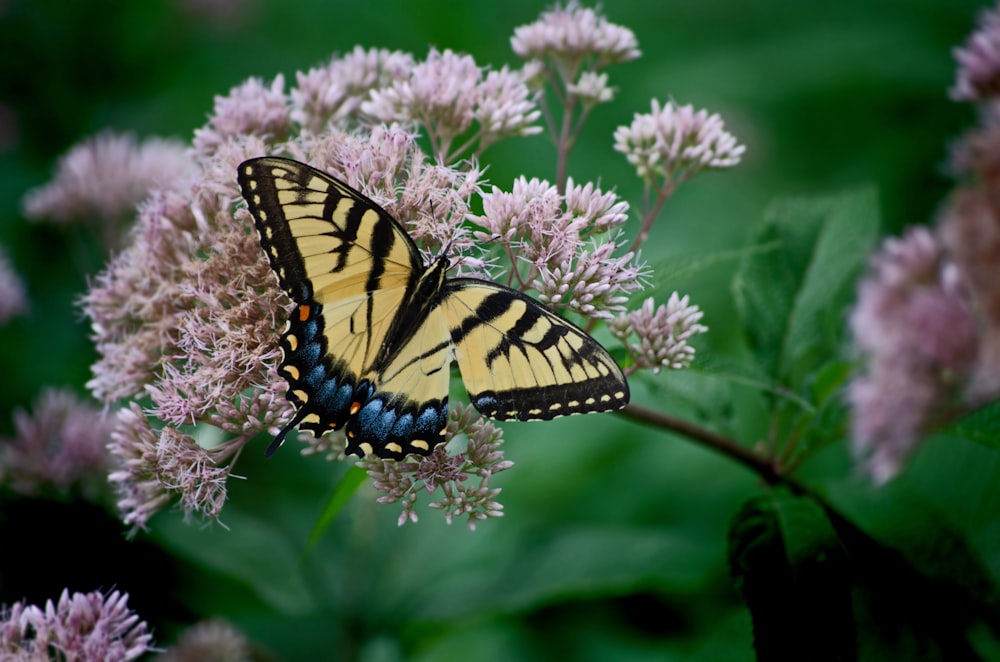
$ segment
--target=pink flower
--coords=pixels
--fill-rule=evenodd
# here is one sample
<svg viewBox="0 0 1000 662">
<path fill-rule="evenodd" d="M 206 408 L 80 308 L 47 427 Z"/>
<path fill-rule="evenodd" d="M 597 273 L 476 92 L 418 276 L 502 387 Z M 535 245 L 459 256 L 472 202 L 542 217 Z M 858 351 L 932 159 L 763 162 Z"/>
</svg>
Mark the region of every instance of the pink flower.
<svg viewBox="0 0 1000 662">
<path fill-rule="evenodd" d="M 128 594 L 114 591 L 105 596 L 98 592 L 71 594 L 65 589 L 56 604 L 49 600 L 43 608 L 18 602 L 0 612 L 0 652 L 13 655 L 15 660 L 49 660 L 52 653 L 57 651 L 61 660 L 96 660 L 119 662 L 136 659 L 155 650 L 152 646 L 152 636 L 146 623 L 127 607 Z"/>
<path fill-rule="evenodd" d="M 662 106 L 654 98 L 650 114 L 636 113 L 630 126 L 619 126 L 615 132 L 615 150 L 624 154 L 641 179 L 654 183 L 661 179 L 671 182 L 682 181 L 707 168 L 715 169 L 732 167 L 738 164 L 746 147 L 737 143 L 735 137 L 726 131 L 720 117 L 703 110 L 697 111 L 691 106 L 677 106 L 672 101 Z M 654 188 L 661 189 L 663 184 L 654 184 Z"/>
<path fill-rule="evenodd" d="M 407 76 L 394 81 L 385 88 L 372 90 L 369 100 L 360 104 L 363 112 L 382 122 L 409 122 L 423 127 L 431 143 L 431 151 L 439 165 L 452 163 L 472 145 L 476 145 L 475 156 L 491 144 L 504 137 L 537 133 L 540 129 L 532 125 L 539 115 L 523 75 L 504 68 L 498 71 L 490 71 L 484 78 L 482 71 L 471 56 L 457 54 L 449 50 L 442 52 L 432 49 L 425 60 L 412 67 Z M 475 122 L 476 130 L 457 149 L 452 143 L 472 128 Z"/>
<path fill-rule="evenodd" d="M 53 180 L 44 186 L 28 191 L 23 200 L 25 216 L 37 220 L 49 220 L 63 224 L 75 221 L 89 221 L 98 228 L 107 246 L 113 248 L 119 245 L 138 205 L 154 190 L 169 190 L 189 185 L 196 171 L 182 144 L 174 141 L 155 138 L 140 142 L 133 135 L 105 132 L 74 147 L 60 159 Z"/>
<path fill-rule="evenodd" d="M 867 357 L 867 371 L 852 381 L 849 396 L 853 411 L 853 448 L 875 480 L 884 481 L 896 474 L 928 428 L 945 417 L 961 395 L 966 375 L 979 350 L 974 317 L 962 296 L 954 266 L 947 261 L 936 238 L 925 228 L 913 228 L 901 239 L 887 239 L 881 252 L 872 259 L 872 274 L 861 282 L 856 306 L 850 321 L 856 345 Z"/>
<path fill-rule="evenodd" d="M 118 464 L 108 478 L 118 495 L 118 507 L 124 522 L 136 528 L 145 528 L 150 517 L 178 495 L 186 516 L 197 513 L 209 518 L 218 518 L 227 496 L 226 484 L 231 468 L 219 464 L 217 458 L 225 458 L 230 447 L 223 446 L 212 451 L 205 450 L 191 437 L 172 427 L 166 426 L 159 430 L 152 429 L 149 419 L 134 402 L 128 409 L 120 410 L 118 424 L 109 447 Z"/>
<path fill-rule="evenodd" d="M 688 297 L 680 297 L 674 291 L 666 303 L 654 309 L 654 298 L 647 298 L 638 310 L 621 314 L 609 323 L 612 334 L 624 342 L 634 362 L 634 370 L 649 369 L 656 373 L 662 368 L 679 369 L 688 367 L 694 359 L 695 349 L 687 343 L 694 336 L 708 331 L 708 327 L 698 323 L 704 315 L 697 306 L 689 304 Z M 630 342 L 633 335 L 637 338 Z"/>
<path fill-rule="evenodd" d="M 442 511 L 449 525 L 457 517 L 465 516 L 470 529 L 475 529 L 476 523 L 488 518 L 503 516 L 503 506 L 494 500 L 502 489 L 490 487 L 490 482 L 493 476 L 512 467 L 514 462 L 505 460 L 500 447 L 502 443 L 502 430 L 482 417 L 471 406 L 451 405 L 449 409 L 448 438 L 464 437 L 467 443 L 463 452 L 449 452 L 442 443 L 427 457 L 411 457 L 402 462 L 366 458 L 358 463 L 372 477 L 374 488 L 384 494 L 378 498 L 378 503 L 402 503 L 402 511 L 398 520 L 400 527 L 408 521 L 417 522 L 419 517 L 414 509 L 419 493 L 435 494 L 440 489 L 440 497 L 427 506 Z"/>
<path fill-rule="evenodd" d="M 231 90 L 228 96 L 216 96 L 214 110 L 206 126 L 195 131 L 193 146 L 197 154 L 208 157 L 227 141 L 241 138 L 249 134 L 257 135 L 271 142 L 278 142 L 286 137 L 291 127 L 291 114 L 288 98 L 284 92 L 284 76 L 278 75 L 268 87 L 259 79 L 251 79 Z"/>
<path fill-rule="evenodd" d="M 22 280 L 16 272 L 6 251 L 0 246 L 0 324 L 6 323 L 10 319 L 25 312 L 28 306 L 26 288 Z"/>
<path fill-rule="evenodd" d="M 14 491 L 27 495 L 36 495 L 46 490 L 54 489 L 60 491 L 79 489 L 93 498 L 103 484 L 110 461 L 106 448 L 111 437 L 112 423 L 99 408 L 86 402 L 67 390 L 47 389 L 36 399 L 33 415 L 21 409 L 14 412 L 15 437 L 0 440 L 0 483 L 8 484 Z"/>
<path fill-rule="evenodd" d="M 196 662 L 204 660 L 211 660 L 217 662 L 242 662 L 255 659 L 252 644 L 243 633 L 224 620 L 213 618 L 196 624 L 186 629 L 176 643 L 156 658 L 157 662 Z"/>
<path fill-rule="evenodd" d="M 955 275 L 975 317 L 979 343 L 978 350 L 965 396 L 970 403 L 980 404 L 1000 394 L 1000 284 L 997 279 L 997 267 L 1000 263 L 1000 210 L 993 195 L 978 189 L 959 189 L 953 196 L 946 209 L 940 224 L 941 240 L 955 264 Z M 1000 180 L 985 180 L 992 185 Z"/>
<path fill-rule="evenodd" d="M 352 51 L 342 56 L 333 58 L 327 65 L 296 74 L 297 86 L 291 90 L 292 109 L 291 118 L 305 129 L 314 133 L 320 133 L 328 125 L 357 116 L 361 104 L 369 99 L 372 91 L 382 89 L 395 81 L 406 78 L 414 65 L 414 60 L 410 54 L 382 49 L 365 49 L 356 45 Z"/>
<path fill-rule="evenodd" d="M 983 101 L 997 96 L 1000 91 L 1000 8 L 982 11 L 979 17 L 979 29 L 971 34 L 963 47 L 954 49 L 954 56 L 958 64 L 956 82 L 951 91 L 952 98 L 958 101 Z"/>
<path fill-rule="evenodd" d="M 596 60 L 595 68 L 600 68 L 609 64 L 629 61 L 640 56 L 634 32 L 622 26 L 611 23 L 594 9 L 581 7 L 575 0 L 562 7 L 558 6 L 544 13 L 535 22 L 516 28 L 511 41 L 512 48 L 519 57 L 543 59 L 549 57 L 559 61 L 578 64 L 584 58 L 590 57 Z"/>
<path fill-rule="evenodd" d="M 483 215 L 469 215 L 470 219 L 484 229 L 474 233 L 475 239 L 487 245 L 491 243 L 505 250 L 513 266 L 511 279 L 525 290 L 529 285 L 538 291 L 540 300 L 555 309 L 562 308 L 573 310 L 589 318 L 608 318 L 622 309 L 630 293 L 641 288 L 645 269 L 630 252 L 615 256 L 621 245 L 619 230 L 627 219 L 628 205 L 612 193 L 604 193 L 592 184 L 580 186 L 569 179 L 565 196 L 546 181 L 519 177 L 509 193 L 493 187 L 491 192 L 482 194 Z"/>
</svg>

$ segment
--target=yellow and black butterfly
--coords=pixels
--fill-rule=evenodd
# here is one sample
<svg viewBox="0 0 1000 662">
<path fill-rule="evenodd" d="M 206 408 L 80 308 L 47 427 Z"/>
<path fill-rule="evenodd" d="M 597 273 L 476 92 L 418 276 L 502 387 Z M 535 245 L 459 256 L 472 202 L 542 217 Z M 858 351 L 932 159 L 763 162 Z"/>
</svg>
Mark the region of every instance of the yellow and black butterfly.
<svg viewBox="0 0 1000 662">
<path fill-rule="evenodd" d="M 340 181 L 305 164 L 276 156 L 248 160 L 239 166 L 238 180 L 278 283 L 296 304 L 281 340 L 281 372 L 289 384 L 288 397 L 298 411 L 267 449 L 270 456 L 294 426 L 320 434 L 345 427 L 348 453 L 400 459 L 411 453 L 426 455 L 444 441 L 451 360 L 456 359 L 471 403 L 484 415 L 498 419 L 550 419 L 563 415 L 619 409 L 629 402 L 629 388 L 621 370 L 609 353 L 583 331 L 521 292 L 482 279 L 445 277 L 449 262 L 446 252 L 426 267 L 406 230 L 378 205 Z"/>
</svg>

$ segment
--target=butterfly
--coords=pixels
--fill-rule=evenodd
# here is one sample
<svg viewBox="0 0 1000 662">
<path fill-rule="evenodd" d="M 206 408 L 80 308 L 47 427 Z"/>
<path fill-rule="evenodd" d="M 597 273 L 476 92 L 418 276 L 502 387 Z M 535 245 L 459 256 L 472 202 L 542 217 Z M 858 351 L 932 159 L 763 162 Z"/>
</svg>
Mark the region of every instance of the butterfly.
<svg viewBox="0 0 1000 662">
<path fill-rule="evenodd" d="M 285 158 L 263 157 L 247 160 L 238 167 L 238 181 L 259 235 L 260 242 L 281 287 L 295 304 L 279 344 L 283 354 L 278 369 L 288 384 L 287 397 L 297 411 L 267 449 L 270 456 L 296 426 L 319 436 L 332 430 L 345 430 L 348 454 L 400 459 L 411 453 L 426 455 L 445 439 L 451 361 L 456 360 L 471 402 L 481 414 L 496 419 L 545 420 L 568 414 L 608 411 L 626 406 L 630 390 L 620 367 L 607 351 L 584 331 L 525 294 L 484 279 L 447 276 L 450 261 L 446 250 L 427 266 L 404 227 L 370 199 L 335 178 L 305 164 Z"/>
</svg>

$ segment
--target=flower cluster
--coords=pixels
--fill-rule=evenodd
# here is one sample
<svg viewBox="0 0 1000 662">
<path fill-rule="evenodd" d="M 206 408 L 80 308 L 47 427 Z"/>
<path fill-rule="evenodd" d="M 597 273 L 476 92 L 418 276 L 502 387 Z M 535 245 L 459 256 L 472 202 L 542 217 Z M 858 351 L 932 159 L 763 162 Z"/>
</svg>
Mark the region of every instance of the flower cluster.
<svg viewBox="0 0 1000 662">
<path fill-rule="evenodd" d="M 662 206 L 680 183 L 707 169 L 729 168 L 738 164 L 746 147 L 737 143 L 736 138 L 725 130 L 721 118 L 704 110 L 695 111 L 692 106 L 677 106 L 672 101 L 661 107 L 657 99 L 652 99 L 650 113 L 636 113 L 630 126 L 619 126 L 614 133 L 614 149 L 624 154 L 649 189 L 655 192 L 655 198 L 650 208 L 644 209 L 641 228 L 631 246 L 634 251 L 645 241 Z"/>
<path fill-rule="evenodd" d="M 49 600 L 43 608 L 18 602 L 0 611 L 0 658 L 18 660 L 50 660 L 52 652 L 58 652 L 59 659 L 72 660 L 102 660 L 120 662 L 136 659 L 155 650 L 152 646 L 152 636 L 146 623 L 127 607 L 128 595 L 115 591 L 105 596 L 98 592 L 71 594 L 65 589 L 56 604 Z"/>
<path fill-rule="evenodd" d="M 74 147 L 59 161 L 54 179 L 47 184 L 28 192 L 23 201 L 24 213 L 28 218 L 53 221 L 64 224 L 76 221 L 90 222 L 97 228 L 109 248 L 117 247 L 138 203 L 145 199 L 150 190 L 167 186 L 175 182 L 189 180 L 195 173 L 184 145 L 177 141 L 154 138 L 139 142 L 134 135 L 104 132 Z"/>
<path fill-rule="evenodd" d="M 368 101 L 362 102 L 361 111 L 381 122 L 417 122 L 426 132 L 431 144 L 431 151 L 438 163 L 451 163 L 475 145 L 474 155 L 478 156 L 486 147 L 505 137 L 530 135 L 541 131 L 534 124 L 539 115 L 527 86 L 525 73 L 511 71 L 506 68 L 488 72 L 485 76 L 471 56 L 457 54 L 449 50 L 440 53 L 432 48 L 425 61 L 418 63 L 383 89 L 372 90 Z M 466 135 L 475 121 L 478 130 L 459 147 L 452 146 L 455 140 Z"/>
<path fill-rule="evenodd" d="M 1000 260 L 1000 162 L 996 157 L 1000 136 L 1000 118 L 994 110 L 1000 94 L 997 78 L 1000 37 L 1000 10 L 983 13 L 979 30 L 971 36 L 966 48 L 955 51 L 959 66 L 953 95 L 957 99 L 985 102 L 981 125 L 956 144 L 951 169 L 964 181 L 945 205 L 936 227 L 911 230 L 901 239 L 888 239 L 873 260 L 871 273 L 859 286 L 858 301 L 850 322 L 856 345 L 868 361 L 864 373 L 855 377 L 850 388 L 854 449 L 873 479 L 882 482 L 894 477 L 925 433 L 1000 394 L 1000 289 L 995 273 Z"/>
<path fill-rule="evenodd" d="M 337 127 L 339 122 L 353 120 L 363 102 L 368 100 L 370 92 L 384 88 L 395 81 L 404 79 L 414 66 L 414 60 L 411 54 L 383 49 L 364 49 L 358 46 L 341 57 L 334 57 L 326 66 L 318 67 L 296 74 L 297 86 L 291 92 L 292 109 L 291 118 L 306 131 L 319 134 L 329 125 Z"/>
<path fill-rule="evenodd" d="M 632 371 L 640 369 L 649 369 L 656 373 L 662 368 L 681 369 L 690 366 L 696 350 L 688 344 L 688 340 L 698 334 L 707 332 L 708 328 L 699 322 L 704 315 L 697 306 L 689 304 L 688 296 L 681 297 L 674 291 L 666 304 L 654 309 L 654 298 L 646 298 L 640 309 L 621 314 L 609 323 L 610 331 L 624 343 L 633 361 Z M 633 334 L 637 337 L 636 341 L 628 341 Z"/>
<path fill-rule="evenodd" d="M 976 355 L 975 322 L 960 295 L 957 270 L 948 263 L 936 238 L 926 229 L 913 229 L 903 239 L 889 239 L 873 261 L 873 274 L 861 283 L 856 307 L 850 320 L 856 346 L 868 357 L 866 373 L 855 378 L 851 385 L 849 396 L 854 409 L 853 438 L 855 453 L 866 461 L 869 473 L 878 481 L 884 481 L 895 475 L 927 426 L 946 415 L 962 386 L 961 378 Z"/>
<path fill-rule="evenodd" d="M 21 494 L 36 495 L 50 489 L 61 491 L 77 489 L 91 497 L 100 489 L 111 462 L 106 447 L 111 437 L 112 423 L 100 409 L 83 401 L 70 391 L 50 389 L 41 394 L 35 404 L 33 414 L 20 410 L 14 412 L 15 436 L 9 439 L 0 439 L 0 482 Z"/>
<path fill-rule="evenodd" d="M 548 131 L 556 146 L 556 182 L 559 190 L 564 192 L 568 173 L 568 157 L 591 110 L 598 104 L 608 102 L 615 96 L 607 75 L 600 71 L 612 64 L 627 62 L 641 56 L 634 33 L 625 27 L 611 23 L 598 11 L 580 6 L 576 0 L 571 0 L 565 7 L 557 6 L 543 13 L 535 22 L 516 28 L 510 43 L 514 52 L 526 62 L 524 69 L 528 83 L 542 92 L 538 98 Z"/>
<path fill-rule="evenodd" d="M 450 440 L 463 437 L 467 440 L 466 449 L 451 454 L 443 443 L 426 457 L 412 456 L 402 463 L 374 458 L 363 460 L 360 464 L 372 478 L 374 488 L 385 494 L 377 499 L 381 503 L 402 503 L 402 511 L 398 520 L 400 527 L 408 520 L 416 522 L 418 517 L 414 507 L 421 491 L 433 496 L 440 488 L 440 499 L 430 502 L 429 506 L 443 511 L 446 521 L 450 524 L 454 518 L 465 516 L 469 527 L 475 530 L 476 523 L 489 517 L 503 516 L 502 505 L 493 500 L 502 492 L 500 488 L 491 487 L 490 482 L 492 476 L 513 466 L 513 462 L 503 459 L 503 454 L 499 449 L 502 443 L 502 430 L 484 419 L 470 406 L 454 405 L 449 408 L 447 435 Z M 457 442 L 450 441 L 448 447 L 454 446 Z"/>
<path fill-rule="evenodd" d="M 215 99 L 213 115 L 196 131 L 184 167 L 165 167 L 163 176 L 148 179 L 128 201 L 139 211 L 126 245 L 93 281 L 83 303 L 99 353 L 88 388 L 108 407 L 122 404 L 110 448 L 116 463 L 110 474 L 124 521 L 143 528 L 154 513 L 176 500 L 186 513 L 217 519 L 227 496 L 226 484 L 242 448 L 266 431 L 273 434 L 292 413 L 276 366 L 281 357 L 277 341 L 291 305 L 265 259 L 235 180 L 238 163 L 265 154 L 286 154 L 344 180 L 397 217 L 428 259 L 449 249 L 455 273 L 488 276 L 506 262 L 508 284 L 523 291 L 533 289 L 547 306 L 585 318 L 589 327 L 624 313 L 629 296 L 643 287 L 649 270 L 638 260 L 638 242 L 624 248 L 628 204 L 592 183 L 575 183 L 566 172 L 566 156 L 589 106 L 612 98 L 603 67 L 639 56 L 633 33 L 572 2 L 517 30 L 514 50 L 528 61 L 522 70 L 484 68 L 465 54 L 432 50 L 422 62 L 407 53 L 359 48 L 296 77 L 290 90 L 281 75 L 269 83 L 252 79 Z M 455 406 L 448 429 L 469 439 L 467 450 L 456 454 L 439 447 L 427 458 L 394 463 L 369 458 L 364 462 L 387 501 L 403 501 L 403 520 L 416 518 L 412 503 L 418 491 L 443 495 L 430 505 L 443 511 L 447 520 L 465 515 L 471 523 L 502 512 L 489 477 L 510 466 L 499 449 L 499 432 L 470 409 Z M 477 160 L 497 140 L 533 134 L 545 96 L 533 85 L 548 80 L 567 119 L 582 104 L 574 125 L 558 133 L 556 183 L 519 177 L 509 192 L 487 184 Z M 632 318 L 625 334 L 639 334 L 632 370 L 687 365 L 686 338 L 702 329 L 686 299 Z M 693 174 L 695 154 L 707 168 L 734 163 L 742 149 L 707 116 L 698 120 L 712 127 L 684 134 L 684 150 L 665 150 L 659 158 L 665 172 Z M 134 175 L 122 167 L 78 170 L 85 190 L 119 191 Z M 342 439 L 307 437 L 306 452 L 340 456 Z M 670 340 L 649 335 L 669 327 Z"/>
<path fill-rule="evenodd" d="M 622 309 L 629 294 L 641 288 L 645 267 L 636 263 L 634 253 L 613 254 L 619 247 L 620 228 L 627 219 L 628 205 L 612 193 L 604 193 L 592 184 L 576 185 L 570 178 L 565 195 L 547 181 L 519 177 L 509 193 L 493 187 L 491 192 L 482 194 L 483 214 L 468 217 L 482 228 L 473 235 L 483 245 L 495 245 L 504 251 L 511 266 L 508 281 L 523 288 L 529 284 L 539 293 L 539 299 L 553 308 L 570 310 L 591 318 L 609 318 Z"/>
<path fill-rule="evenodd" d="M 284 76 L 278 75 L 268 87 L 261 79 L 253 78 L 235 88 L 226 96 L 217 96 L 214 101 L 215 107 L 207 125 L 195 131 L 193 145 L 197 155 L 209 157 L 228 142 L 250 134 L 267 140 L 276 142 L 283 139 L 289 131 L 291 110 L 284 92 Z"/>
<path fill-rule="evenodd" d="M 0 247 L 0 324 L 4 323 L 13 317 L 23 313 L 28 308 L 26 289 L 22 280 L 16 272 L 5 250 Z"/>
<path fill-rule="evenodd" d="M 187 516 L 197 513 L 209 518 L 218 518 L 227 497 L 226 482 L 230 473 L 230 466 L 221 464 L 241 447 L 240 441 L 231 441 L 211 450 L 205 449 L 192 437 L 169 425 L 157 430 L 135 402 L 119 412 L 119 425 L 113 434 L 109 448 L 118 460 L 118 468 L 107 477 L 118 492 L 118 507 L 125 523 L 137 528 L 145 527 L 150 517 L 169 502 L 174 494 L 179 494 L 182 508 Z"/>
<path fill-rule="evenodd" d="M 624 154 L 631 165 L 635 166 L 638 176 L 656 190 L 678 183 L 707 168 L 729 168 L 738 164 L 746 147 L 738 144 L 735 137 L 725 130 L 723 120 L 716 114 L 710 114 L 705 110 L 696 111 L 691 105 L 679 106 L 671 101 L 663 105 L 653 98 L 650 113 L 636 113 L 631 125 L 618 127 L 614 135 L 614 149 Z"/>
<path fill-rule="evenodd" d="M 512 50 L 523 59 L 534 58 L 540 60 L 551 59 L 557 62 L 561 71 L 577 71 L 586 60 L 595 61 L 588 69 L 600 69 L 610 64 L 626 62 L 637 58 L 641 55 L 634 33 L 622 26 L 611 23 L 595 9 L 581 7 L 575 0 L 571 0 L 565 7 L 558 6 L 542 14 L 537 21 L 516 28 L 511 39 Z"/>
</svg>

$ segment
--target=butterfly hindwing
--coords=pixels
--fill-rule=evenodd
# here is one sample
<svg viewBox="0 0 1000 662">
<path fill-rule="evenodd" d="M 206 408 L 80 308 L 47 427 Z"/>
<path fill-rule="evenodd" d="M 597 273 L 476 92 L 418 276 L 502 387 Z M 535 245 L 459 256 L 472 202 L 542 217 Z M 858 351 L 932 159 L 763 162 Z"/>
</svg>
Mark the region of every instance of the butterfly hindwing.
<svg viewBox="0 0 1000 662">
<path fill-rule="evenodd" d="M 348 453 L 400 459 L 411 453 L 427 454 L 445 439 L 450 362 L 456 358 L 472 403 L 482 414 L 495 418 L 529 420 L 621 408 L 628 402 L 628 386 L 620 369 L 610 355 L 586 333 L 526 295 L 488 281 L 468 278 L 446 279 L 447 255 L 424 267 L 415 244 L 400 224 L 372 201 L 331 176 L 288 158 L 264 157 L 243 162 L 237 176 L 265 253 L 282 289 L 296 302 L 281 340 L 282 359 L 278 369 L 289 384 L 287 397 L 297 411 L 267 450 L 271 454 L 295 426 L 319 436 L 336 428 L 346 431 Z"/>
<path fill-rule="evenodd" d="M 442 306 L 449 324 L 459 366 L 469 398 L 480 413 L 495 419 L 546 420 L 565 415 L 616 410 L 627 404 L 629 397 L 628 385 L 618 365 L 603 347 L 582 330 L 521 292 L 487 281 L 467 277 L 446 281 Z"/>
<path fill-rule="evenodd" d="M 450 370 L 453 355 L 448 326 L 441 311 L 435 309 L 428 313 L 404 345 L 379 371 L 378 391 L 348 424 L 346 431 L 350 447 L 355 445 L 367 453 L 375 449 L 378 456 L 399 459 L 410 453 L 426 454 L 445 439 Z"/>
</svg>

